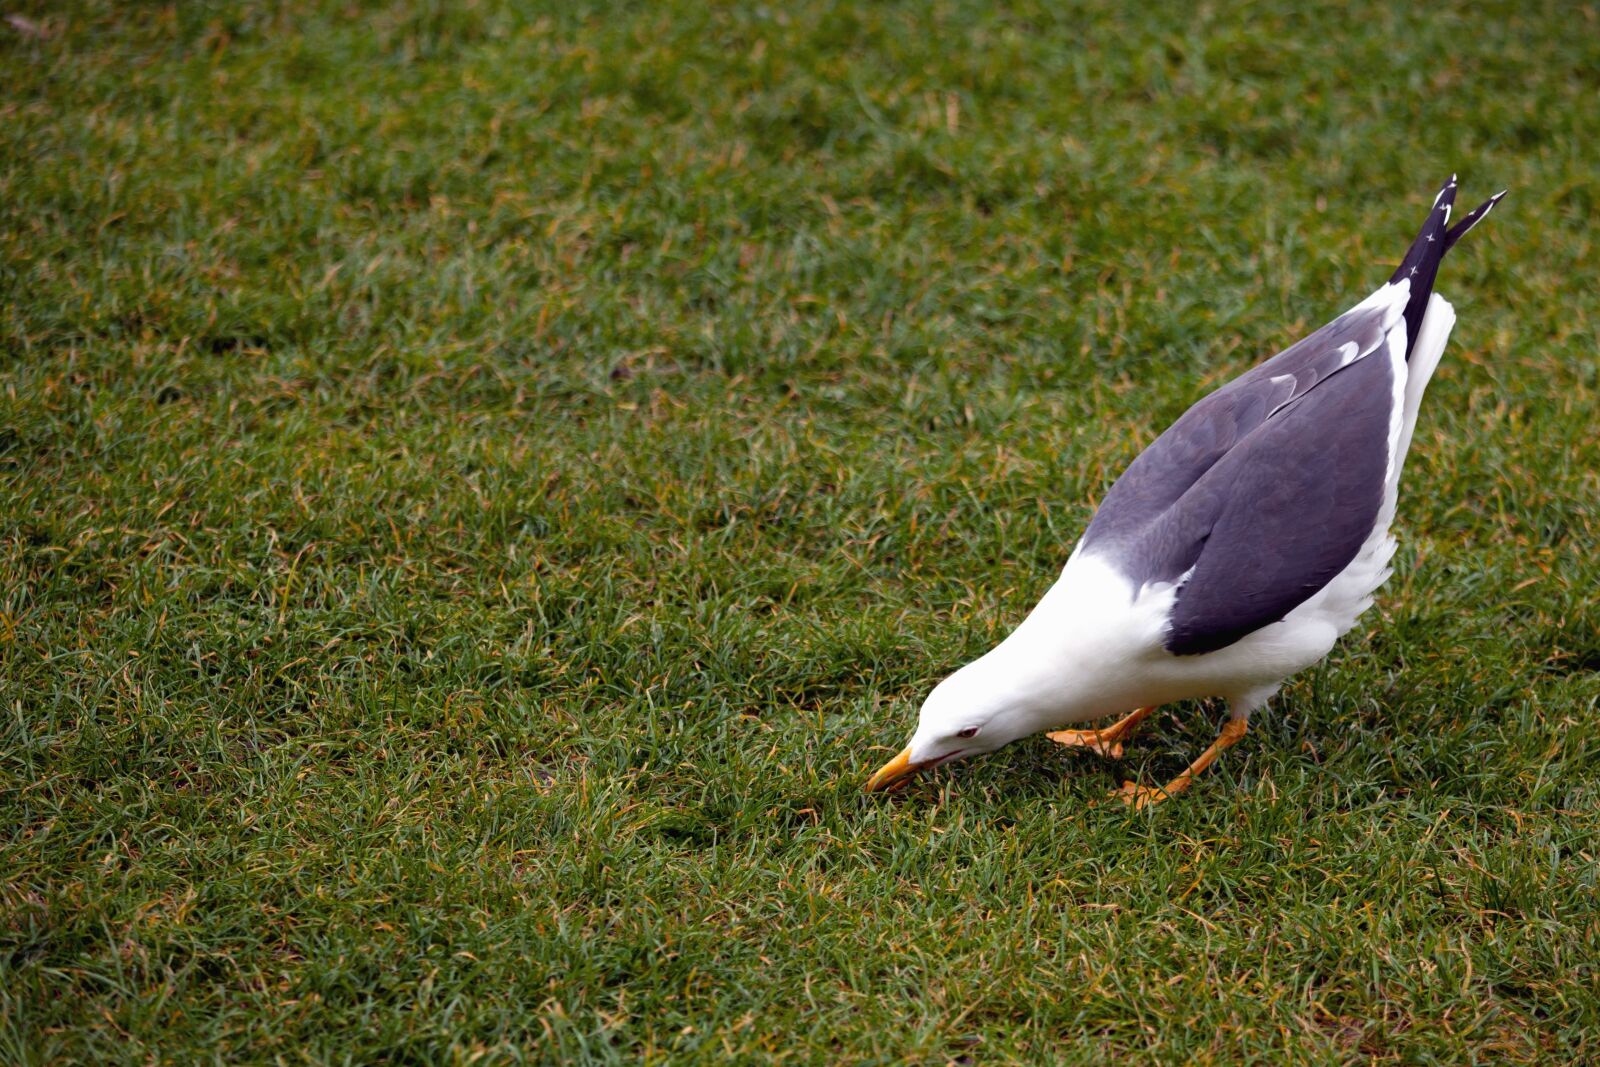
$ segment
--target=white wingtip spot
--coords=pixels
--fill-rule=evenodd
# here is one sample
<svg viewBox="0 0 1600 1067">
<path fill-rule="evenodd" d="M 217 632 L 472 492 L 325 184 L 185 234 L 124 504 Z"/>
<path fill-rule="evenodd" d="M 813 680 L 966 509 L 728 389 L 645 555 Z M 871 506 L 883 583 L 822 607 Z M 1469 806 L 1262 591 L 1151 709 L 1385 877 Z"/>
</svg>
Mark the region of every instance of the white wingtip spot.
<svg viewBox="0 0 1600 1067">
<path fill-rule="evenodd" d="M 1433 203 L 1433 207 L 1438 207 L 1440 202 L 1448 191 L 1456 187 L 1457 183 L 1456 175 L 1453 174 L 1449 182 L 1437 194 Z"/>
</svg>

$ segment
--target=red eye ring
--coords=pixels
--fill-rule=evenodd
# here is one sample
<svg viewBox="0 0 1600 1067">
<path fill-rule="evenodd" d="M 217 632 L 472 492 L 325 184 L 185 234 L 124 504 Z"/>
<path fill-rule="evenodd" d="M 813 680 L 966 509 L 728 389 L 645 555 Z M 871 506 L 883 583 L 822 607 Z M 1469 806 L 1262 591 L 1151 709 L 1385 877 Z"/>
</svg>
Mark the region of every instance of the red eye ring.
<svg viewBox="0 0 1600 1067">
<path fill-rule="evenodd" d="M 978 732 L 979 728 L 975 726 L 958 731 L 956 736 L 960 738 L 973 738 Z"/>
</svg>

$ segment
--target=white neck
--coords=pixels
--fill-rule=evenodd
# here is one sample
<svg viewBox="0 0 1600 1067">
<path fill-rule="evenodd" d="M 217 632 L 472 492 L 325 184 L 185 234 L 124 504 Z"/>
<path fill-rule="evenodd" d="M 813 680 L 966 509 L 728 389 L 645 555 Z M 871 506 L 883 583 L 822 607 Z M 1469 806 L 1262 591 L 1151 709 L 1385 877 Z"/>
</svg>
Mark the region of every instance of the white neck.
<svg viewBox="0 0 1600 1067">
<path fill-rule="evenodd" d="M 1161 590 L 1146 590 L 1139 597 L 1115 570 L 1094 557 L 1075 553 L 1060 577 L 1026 619 L 1001 644 L 945 681 L 955 698 L 1004 711 L 1017 736 L 1130 710 L 1143 696 L 1141 688 L 1149 666 L 1139 661 L 1140 650 L 1156 646 L 1165 613 Z"/>
</svg>

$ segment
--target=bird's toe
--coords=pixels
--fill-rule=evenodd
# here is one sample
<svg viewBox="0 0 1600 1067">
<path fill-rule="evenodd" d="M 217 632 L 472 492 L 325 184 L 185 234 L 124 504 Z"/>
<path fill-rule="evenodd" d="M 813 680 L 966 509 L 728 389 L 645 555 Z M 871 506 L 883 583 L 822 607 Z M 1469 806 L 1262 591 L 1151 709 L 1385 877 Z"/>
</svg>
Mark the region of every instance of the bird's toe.
<svg viewBox="0 0 1600 1067">
<path fill-rule="evenodd" d="M 1099 736 L 1100 731 L 1080 730 L 1063 730 L 1045 734 L 1050 740 L 1067 747 L 1087 748 L 1104 758 L 1119 759 L 1123 756 L 1124 750 L 1120 741 L 1109 741 Z"/>
<path fill-rule="evenodd" d="M 1120 789 L 1111 794 L 1137 812 L 1166 799 L 1167 795 L 1165 790 L 1150 787 L 1131 781 L 1125 781 Z"/>
</svg>

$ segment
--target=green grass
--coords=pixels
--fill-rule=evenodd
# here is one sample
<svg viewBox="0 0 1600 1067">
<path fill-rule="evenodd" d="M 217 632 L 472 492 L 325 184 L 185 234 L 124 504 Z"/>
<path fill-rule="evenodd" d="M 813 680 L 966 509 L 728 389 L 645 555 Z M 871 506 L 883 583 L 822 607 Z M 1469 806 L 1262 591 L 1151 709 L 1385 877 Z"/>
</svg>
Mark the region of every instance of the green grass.
<svg viewBox="0 0 1600 1067">
<path fill-rule="evenodd" d="M 0 1062 L 1080 1062 L 1576 1063 L 1600 1059 L 1600 463 L 1594 225 L 1600 193 L 1600 13 L 1591 5 L 1112 5 L 548 5 L 67 5 L 20 0 L 0 35 Z M 1136 451 L 1202 393 L 1345 308 L 1384 279 L 1452 169 L 1470 203 L 1506 185 L 1511 198 L 1447 263 L 1441 284 L 1461 318 L 1424 412 L 1401 505 L 1399 573 L 1327 663 L 1293 681 L 1199 788 L 1147 814 L 1100 801 L 1125 776 L 1164 780 L 1211 739 L 1220 709 L 1188 705 L 1160 715 L 1119 769 L 1037 739 L 925 776 L 901 796 L 862 795 L 862 780 L 901 744 L 929 685 L 1000 638 L 1050 583 L 1102 492 Z"/>
</svg>

